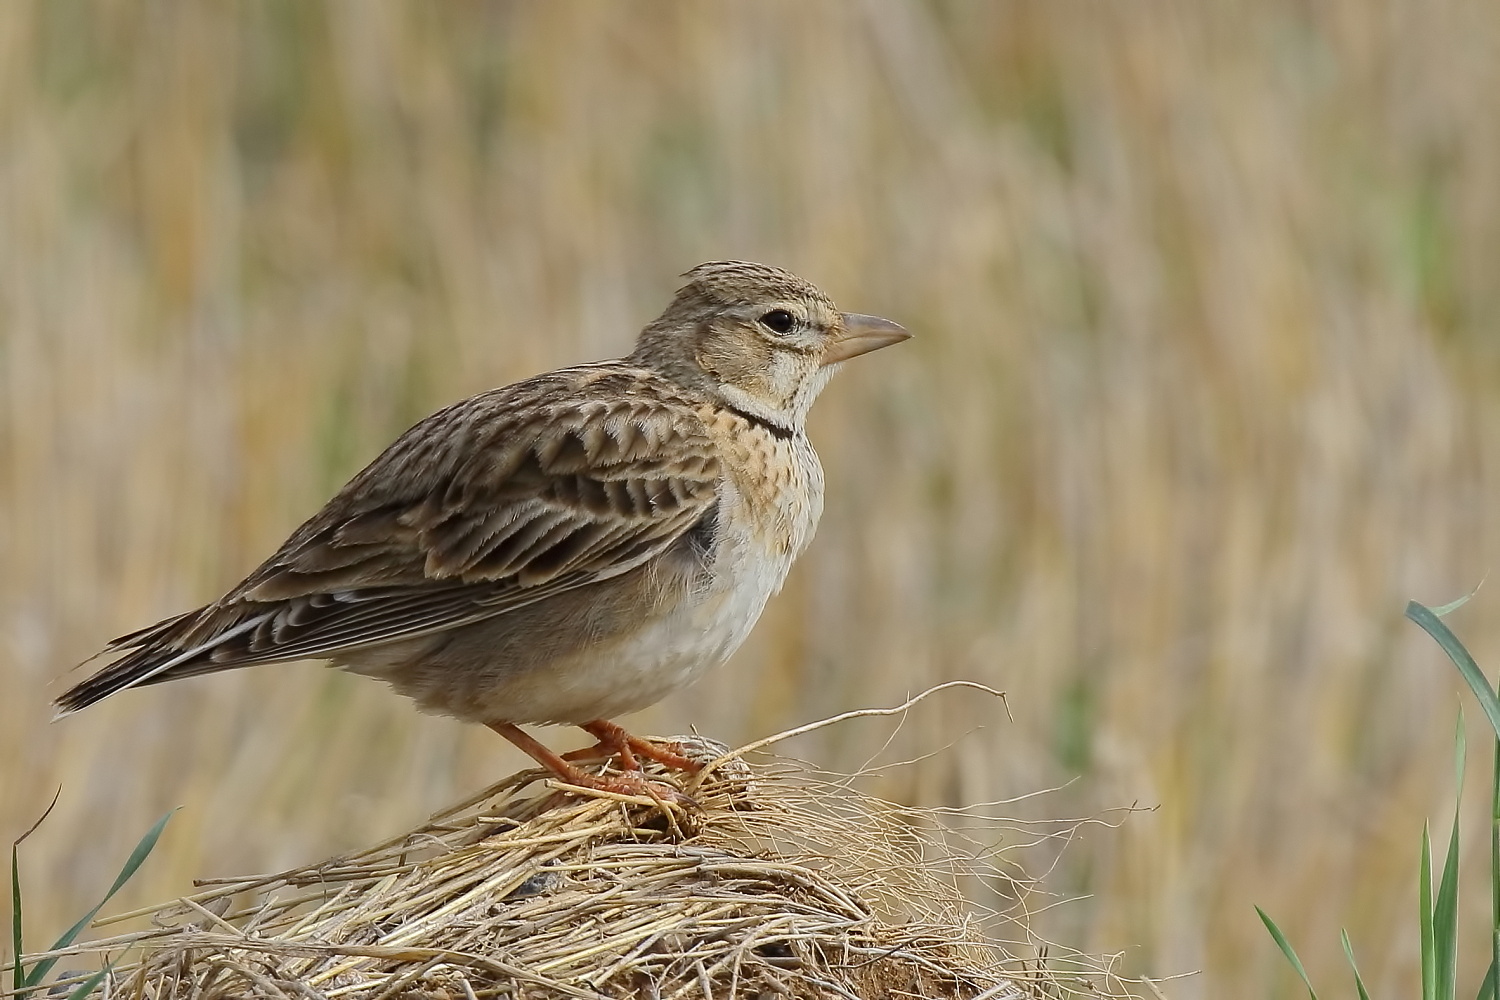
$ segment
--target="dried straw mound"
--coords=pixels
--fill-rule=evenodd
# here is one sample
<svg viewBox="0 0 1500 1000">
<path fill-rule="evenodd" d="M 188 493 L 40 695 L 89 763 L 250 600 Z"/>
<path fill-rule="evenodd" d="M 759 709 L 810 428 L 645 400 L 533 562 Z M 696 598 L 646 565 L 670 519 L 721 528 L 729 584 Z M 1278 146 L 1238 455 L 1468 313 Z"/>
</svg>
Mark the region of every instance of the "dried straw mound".
<svg viewBox="0 0 1500 1000">
<path fill-rule="evenodd" d="M 863 796 L 838 779 L 778 758 L 756 755 L 754 765 L 723 757 L 694 789 L 702 809 L 664 809 L 655 802 L 581 792 L 561 793 L 537 771 L 519 773 L 409 833 L 359 853 L 269 876 L 200 882 L 200 892 L 162 907 L 105 920 L 151 917 L 152 928 L 69 949 L 71 953 L 116 960 L 103 994 L 113 998 L 328 998 L 627 997 L 632 998 L 905 997 L 1021 998 L 1103 988 L 1104 976 L 1073 967 L 1061 978 L 1055 962 L 1023 961 L 997 941 L 1007 933 L 1036 955 L 1018 920 L 964 900 L 964 880 L 988 877 L 988 898 L 1017 901 L 1022 886 L 997 870 L 993 850 L 954 850 L 953 824 Z"/>
</svg>

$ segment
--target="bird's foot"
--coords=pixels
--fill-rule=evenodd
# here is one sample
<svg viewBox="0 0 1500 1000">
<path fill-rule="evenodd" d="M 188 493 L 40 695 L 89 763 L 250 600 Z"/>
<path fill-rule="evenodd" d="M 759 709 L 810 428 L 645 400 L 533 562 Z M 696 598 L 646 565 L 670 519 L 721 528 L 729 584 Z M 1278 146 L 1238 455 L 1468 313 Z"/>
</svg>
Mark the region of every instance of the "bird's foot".
<svg viewBox="0 0 1500 1000">
<path fill-rule="evenodd" d="M 593 722 L 584 727 L 596 735 L 608 755 L 618 757 L 626 773 L 615 775 L 598 775 L 582 770 L 569 761 L 585 755 L 602 756 L 595 752 L 598 748 L 566 755 L 558 755 L 511 723 L 490 723 L 489 728 L 506 738 L 534 759 L 561 782 L 573 786 L 619 795 L 648 798 L 660 804 L 696 805 L 696 800 L 663 782 L 649 780 L 642 774 L 634 756 L 636 752 L 663 763 L 655 752 L 676 756 L 647 741 L 632 737 L 611 723 L 602 723 L 596 731 Z M 619 749 L 615 749 L 616 735 L 611 729 L 620 733 Z M 654 752 L 647 754 L 641 747 L 649 748 Z M 693 771 L 701 766 L 693 763 Z"/>
<path fill-rule="evenodd" d="M 660 743 L 634 736 L 618 725 L 606 720 L 595 720 L 579 726 L 597 739 L 595 746 L 561 755 L 563 760 L 595 759 L 601 757 L 616 757 L 625 771 L 638 771 L 640 766 L 636 758 L 640 757 L 660 764 L 669 769 L 687 773 L 697 773 L 705 764 L 686 755 L 684 747 L 678 743 Z"/>
</svg>

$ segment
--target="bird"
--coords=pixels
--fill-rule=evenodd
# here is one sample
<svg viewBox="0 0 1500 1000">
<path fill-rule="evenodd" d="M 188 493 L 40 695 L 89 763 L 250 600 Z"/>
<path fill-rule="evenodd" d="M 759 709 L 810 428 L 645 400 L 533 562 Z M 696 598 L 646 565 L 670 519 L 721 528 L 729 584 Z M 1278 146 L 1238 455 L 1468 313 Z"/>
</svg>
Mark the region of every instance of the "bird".
<svg viewBox="0 0 1500 1000">
<path fill-rule="evenodd" d="M 218 600 L 115 639 L 98 654 L 114 660 L 55 699 L 60 719 L 122 690 L 257 664 L 313 659 L 387 683 L 423 710 L 486 726 L 510 741 L 566 786 L 682 802 L 680 791 L 644 777 L 640 757 L 684 773 L 700 767 L 679 745 L 636 737 L 611 719 L 651 705 L 725 660 L 739 647 L 812 538 L 823 508 L 824 473 L 805 429 L 810 406 L 843 362 L 909 338 L 907 329 L 881 317 L 841 312 L 821 289 L 784 268 L 728 259 L 694 266 L 664 313 L 643 328 L 629 356 L 544 373 L 449 405 L 413 425 L 294 532 L 274 554 Z M 577 725 L 598 742 L 586 750 L 559 755 L 519 727 L 524 725 Z M 619 763 L 615 773 L 593 773 L 574 763 L 602 755 Z"/>
</svg>

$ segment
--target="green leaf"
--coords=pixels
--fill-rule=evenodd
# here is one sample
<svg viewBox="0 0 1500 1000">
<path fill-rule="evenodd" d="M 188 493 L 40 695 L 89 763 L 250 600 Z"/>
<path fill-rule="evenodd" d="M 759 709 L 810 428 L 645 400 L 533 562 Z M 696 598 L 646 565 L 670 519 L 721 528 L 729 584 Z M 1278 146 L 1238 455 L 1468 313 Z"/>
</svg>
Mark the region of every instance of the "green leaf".
<svg viewBox="0 0 1500 1000">
<path fill-rule="evenodd" d="M 1496 965 L 1492 960 L 1475 1000 L 1495 1000 L 1495 983 Z"/>
<path fill-rule="evenodd" d="M 1482 586 L 1484 581 L 1482 580 L 1472 591 L 1449 603 L 1430 609 L 1433 614 L 1441 618 L 1458 609 L 1469 602 Z"/>
<path fill-rule="evenodd" d="M 1353 973 L 1360 1000 L 1369 1000 L 1369 996 L 1357 966 L 1346 930 L 1341 929 L 1341 943 L 1348 962 Z"/>
<path fill-rule="evenodd" d="M 1298 956 L 1277 925 L 1260 907 L 1255 906 L 1257 913 L 1278 947 L 1291 965 L 1307 989 L 1311 1000 L 1317 1000 L 1317 995 Z"/>
<path fill-rule="evenodd" d="M 1457 668 L 1478 700 L 1498 738 L 1500 738 L 1500 700 L 1475 662 L 1464 646 L 1431 609 L 1413 601 L 1406 607 L 1406 616 L 1425 630 L 1436 640 Z"/>
<path fill-rule="evenodd" d="M 113 966 L 107 965 L 82 983 L 68 996 L 68 1000 L 85 1000 L 99 985 L 110 971 Z"/>
<path fill-rule="evenodd" d="M 23 948 L 22 913 L 22 899 L 19 878 L 18 856 L 19 840 L 13 843 L 11 856 L 12 908 L 12 943 L 14 951 L 13 989 L 19 991 L 25 983 L 24 971 L 22 962 Z"/>
<path fill-rule="evenodd" d="M 1459 812 L 1464 774 L 1466 743 L 1463 725 L 1463 715 L 1460 709 L 1455 735 L 1455 808 L 1450 839 L 1439 882 L 1438 892 L 1432 914 L 1434 950 L 1437 961 L 1435 972 L 1435 995 L 1442 1000 L 1452 1000 L 1456 995 L 1458 880 L 1460 824 Z"/>
<path fill-rule="evenodd" d="M 1485 982 L 1488 989 L 1481 987 L 1480 997 L 1495 1000 L 1496 971 L 1500 966 L 1500 738 L 1494 744 L 1491 797 L 1492 801 L 1491 826 L 1491 877 L 1492 909 L 1491 944 L 1491 961 Z"/>
<path fill-rule="evenodd" d="M 1419 873 L 1419 920 L 1422 991 L 1423 1000 L 1436 1000 L 1436 956 L 1435 952 L 1432 899 L 1431 854 L 1429 827 L 1424 823 L 1421 844 L 1421 861 Z"/>
<path fill-rule="evenodd" d="M 104 906 L 135 873 L 154 848 L 164 828 L 176 810 L 173 809 L 161 817 L 140 841 L 127 860 L 113 884 L 100 901 L 54 943 L 50 951 L 55 951 L 68 947 L 89 924 Z M 25 978 L 25 986 L 32 987 L 38 986 L 59 960 L 57 956 L 41 960 Z"/>
<path fill-rule="evenodd" d="M 61 786 L 59 786 L 47 808 L 29 828 L 13 841 L 11 861 L 12 903 L 12 943 L 14 950 L 13 987 L 17 992 L 27 983 L 22 958 L 24 953 L 22 915 L 22 893 L 20 885 L 18 853 L 19 847 L 47 818 L 55 807 L 60 797 Z"/>
</svg>

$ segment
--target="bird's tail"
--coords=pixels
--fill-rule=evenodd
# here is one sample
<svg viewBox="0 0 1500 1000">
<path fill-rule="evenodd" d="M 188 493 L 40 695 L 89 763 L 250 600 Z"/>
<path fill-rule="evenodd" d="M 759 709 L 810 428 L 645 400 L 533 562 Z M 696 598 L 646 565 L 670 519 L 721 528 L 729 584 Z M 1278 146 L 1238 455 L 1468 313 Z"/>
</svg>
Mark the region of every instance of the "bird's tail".
<svg viewBox="0 0 1500 1000">
<path fill-rule="evenodd" d="M 244 661 L 224 662 L 212 660 L 211 654 L 215 648 L 259 624 L 259 617 L 242 622 L 206 640 L 194 641 L 193 634 L 208 608 L 200 608 L 119 638 L 110 643 L 100 655 L 123 652 L 123 656 L 55 698 L 56 719 L 71 715 L 121 690 L 244 665 Z"/>
</svg>

